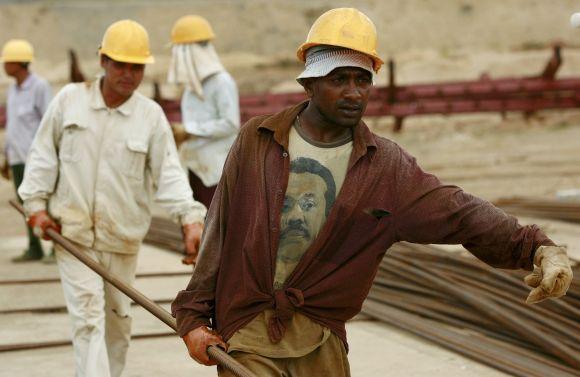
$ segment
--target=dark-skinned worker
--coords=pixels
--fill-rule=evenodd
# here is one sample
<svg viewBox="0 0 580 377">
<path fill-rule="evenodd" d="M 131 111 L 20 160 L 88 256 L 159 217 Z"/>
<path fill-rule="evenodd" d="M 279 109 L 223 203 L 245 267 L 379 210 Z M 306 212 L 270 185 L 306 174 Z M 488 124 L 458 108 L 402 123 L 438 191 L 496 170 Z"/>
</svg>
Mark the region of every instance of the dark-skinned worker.
<svg viewBox="0 0 580 377">
<path fill-rule="evenodd" d="M 194 255 L 199 245 L 206 209 L 201 203 L 195 202 L 185 174 L 180 165 L 170 126 L 160 106 L 136 91 L 144 76 L 145 64 L 153 63 L 147 31 L 139 24 L 128 19 L 113 23 L 106 31 L 99 49 L 100 63 L 105 73 L 94 82 L 69 84 L 60 91 L 51 103 L 43 119 L 28 158 L 24 181 L 19 190 L 32 227 L 43 235 L 48 227 L 59 231 L 109 271 L 131 285 L 134 281 L 139 248 L 150 224 L 152 200 L 156 199 L 183 228 L 185 246 Z M 119 376 L 124 368 L 131 330 L 130 299 L 63 249 L 57 246 L 56 257 L 67 306 L 72 323 L 76 376 Z"/>
<path fill-rule="evenodd" d="M 7 180 L 11 176 L 17 191 L 23 179 L 26 159 L 28 155 L 30 147 L 38 129 L 42 118 L 52 97 L 52 89 L 47 81 L 31 71 L 29 65 L 34 59 L 34 52 L 33 47 L 28 41 L 20 39 L 12 39 L 4 45 L 0 59 L 3 63 L 6 74 L 14 78 L 15 83 L 11 84 L 8 90 L 6 109 L 7 115 L 4 165 L 1 169 L 2 174 Z M 28 262 L 43 259 L 47 262 L 54 262 L 54 253 L 44 256 L 40 239 L 34 235 L 32 229 L 28 226 L 28 248 L 20 255 L 12 259 L 13 262 Z"/>
<path fill-rule="evenodd" d="M 298 50 L 298 57 L 305 62 L 305 71 L 297 77 L 308 95 L 308 100 L 275 114 L 256 117 L 244 126 L 229 155 L 208 216 L 197 265 L 187 289 L 179 292 L 172 306 L 179 330 L 192 358 L 203 364 L 212 365 L 206 351 L 208 345 L 219 345 L 228 349 L 229 354 L 259 376 L 349 376 L 345 323 L 359 312 L 386 250 L 397 241 L 422 243 L 461 244 L 481 260 L 495 267 L 536 270 L 526 281 L 536 287 L 527 299 L 532 302 L 565 294 L 572 275 L 565 249 L 556 245 L 534 225 L 524 226 L 489 203 L 464 192 L 461 188 L 441 183 L 436 177 L 423 171 L 414 158 L 393 142 L 372 133 L 362 121 L 374 76 L 383 63 L 376 53 L 376 30 L 371 20 L 357 9 L 340 8 L 327 11 L 313 24 L 306 41 Z M 231 376 L 231 372 L 218 368 L 220 376 Z"/>
<path fill-rule="evenodd" d="M 182 17 L 175 22 L 171 32 L 172 56 L 168 74 L 168 82 L 183 86 L 181 105 L 182 125 L 174 125 L 176 141 L 183 141 L 178 147 L 181 162 L 188 171 L 190 184 L 198 200 L 209 207 L 223 168 L 228 152 L 237 136 L 240 126 L 239 100 L 236 83 L 222 65 L 212 42 L 215 38 L 215 33 L 207 20 L 197 15 L 188 15 Z"/>
</svg>

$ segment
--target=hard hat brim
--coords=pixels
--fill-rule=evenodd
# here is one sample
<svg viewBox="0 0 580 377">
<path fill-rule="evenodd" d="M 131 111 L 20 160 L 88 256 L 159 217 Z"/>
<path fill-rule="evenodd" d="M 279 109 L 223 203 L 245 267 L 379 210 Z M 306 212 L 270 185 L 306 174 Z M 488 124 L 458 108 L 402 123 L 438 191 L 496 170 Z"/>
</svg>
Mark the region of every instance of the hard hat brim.
<svg viewBox="0 0 580 377">
<path fill-rule="evenodd" d="M 0 62 L 5 63 L 29 63 L 33 61 L 35 59 L 31 58 L 26 58 L 10 57 L 6 58 L 2 57 L 0 57 Z"/>
<path fill-rule="evenodd" d="M 367 53 L 368 52 L 355 48 L 344 46 L 336 46 L 341 47 L 348 48 L 352 50 L 360 52 L 370 57 L 373 61 L 373 68 L 376 74 L 378 72 L 384 63 L 384 62 L 381 58 L 376 55 Z M 319 43 L 303 43 L 297 51 L 297 58 L 302 62 L 306 62 L 306 51 L 310 48 L 315 46 L 322 45 Z"/>
<path fill-rule="evenodd" d="M 170 43 L 172 44 L 170 45 L 183 44 L 198 43 L 211 41 L 215 39 L 215 34 L 214 36 L 213 34 L 203 38 L 187 38 L 173 39 Z"/>
<path fill-rule="evenodd" d="M 151 64 L 155 62 L 154 57 L 151 55 L 147 57 L 141 57 L 127 56 L 119 54 L 114 54 L 101 51 L 99 51 L 100 56 L 101 55 L 105 55 L 111 59 L 119 62 L 137 64 Z"/>
</svg>

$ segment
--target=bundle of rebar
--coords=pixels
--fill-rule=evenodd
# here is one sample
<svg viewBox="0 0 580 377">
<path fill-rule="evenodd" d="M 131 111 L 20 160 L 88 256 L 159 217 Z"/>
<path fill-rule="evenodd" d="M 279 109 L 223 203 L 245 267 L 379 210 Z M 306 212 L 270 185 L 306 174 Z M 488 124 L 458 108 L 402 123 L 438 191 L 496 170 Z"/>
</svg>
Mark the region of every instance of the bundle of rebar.
<svg viewBox="0 0 580 377">
<path fill-rule="evenodd" d="M 580 202 L 555 200 L 514 197 L 515 198 L 506 198 L 500 199 L 493 204 L 511 214 L 516 215 L 552 219 L 578 223 L 580 222 Z"/>
<path fill-rule="evenodd" d="M 413 333 L 475 360 L 516 376 L 580 376 L 580 281 L 576 276 L 566 297 L 530 305 L 524 301 L 530 289 L 523 282 L 524 271 L 510 271 L 494 269 L 475 259 L 441 251 L 432 246 L 401 243 L 393 246 L 383 260 L 363 309 L 364 313 L 379 320 Z M 575 269 L 576 275 L 580 274 L 580 269 Z"/>
<path fill-rule="evenodd" d="M 185 251 L 183 240 L 183 236 L 180 227 L 170 220 L 162 217 L 153 216 L 151 223 L 150 228 L 143 242 L 165 249 L 182 253 Z"/>
<path fill-rule="evenodd" d="M 515 376 L 580 376 L 580 278 L 580 268 L 575 268 L 575 278 L 566 296 L 556 300 L 549 300 L 533 305 L 526 304 L 525 299 L 530 290 L 523 281 L 526 271 L 511 271 L 495 269 L 472 257 L 442 251 L 434 246 L 399 243 L 392 246 L 381 263 L 376 277 L 362 311 L 368 316 L 410 332 L 458 353 Z M 181 253 L 183 249 L 176 240 L 181 240 L 181 232 L 178 226 L 167 220 L 155 218 L 152 225 L 147 241 Z"/>
</svg>

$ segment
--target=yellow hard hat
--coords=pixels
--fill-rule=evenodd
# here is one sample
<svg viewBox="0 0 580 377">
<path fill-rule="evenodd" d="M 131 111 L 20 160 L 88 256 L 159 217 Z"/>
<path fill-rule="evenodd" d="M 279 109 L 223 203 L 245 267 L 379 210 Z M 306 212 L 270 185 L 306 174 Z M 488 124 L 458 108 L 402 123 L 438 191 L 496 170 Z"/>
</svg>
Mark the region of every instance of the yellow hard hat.
<svg viewBox="0 0 580 377">
<path fill-rule="evenodd" d="M 30 62 L 33 60 L 34 54 L 32 45 L 28 41 L 21 39 L 12 39 L 5 43 L 2 50 L 2 54 L 0 58 L 0 61 L 5 62 Z"/>
<path fill-rule="evenodd" d="M 377 72 L 384 63 L 379 57 L 376 50 L 377 40 L 377 34 L 375 26 L 371 20 L 364 14 L 358 10 L 353 8 L 337 8 L 328 11 L 323 14 L 315 21 L 310 30 L 305 43 L 301 45 L 297 52 L 297 56 L 300 61 L 305 62 L 306 51 L 310 48 L 319 45 L 327 45 L 348 48 L 368 55 L 373 61 L 373 69 Z"/>
<path fill-rule="evenodd" d="M 114 23 L 108 27 L 104 35 L 99 50 L 99 55 L 103 54 L 116 61 L 128 63 L 141 64 L 153 63 L 154 59 L 150 52 L 148 34 L 144 27 L 132 20 L 122 20 Z"/>
<path fill-rule="evenodd" d="M 205 18 L 197 15 L 186 15 L 177 20 L 174 25 L 171 32 L 171 40 L 173 44 L 180 44 L 200 42 L 214 39 L 215 35 L 211 26 Z"/>
</svg>

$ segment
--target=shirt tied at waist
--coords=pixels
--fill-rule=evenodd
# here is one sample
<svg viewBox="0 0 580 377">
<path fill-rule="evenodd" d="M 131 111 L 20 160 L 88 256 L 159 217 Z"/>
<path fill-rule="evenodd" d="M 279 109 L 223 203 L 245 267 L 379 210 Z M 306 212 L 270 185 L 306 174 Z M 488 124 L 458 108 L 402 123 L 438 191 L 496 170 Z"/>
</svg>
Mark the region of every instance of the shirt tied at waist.
<svg viewBox="0 0 580 377">
<path fill-rule="evenodd" d="M 270 319 L 268 325 L 268 334 L 272 343 L 277 343 L 281 341 L 286 330 L 286 325 L 293 316 L 296 308 L 303 306 L 304 302 L 303 294 L 301 290 L 294 288 L 288 288 L 284 290 L 274 290 L 274 297 L 275 308 L 273 316 Z"/>
</svg>

